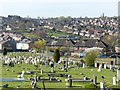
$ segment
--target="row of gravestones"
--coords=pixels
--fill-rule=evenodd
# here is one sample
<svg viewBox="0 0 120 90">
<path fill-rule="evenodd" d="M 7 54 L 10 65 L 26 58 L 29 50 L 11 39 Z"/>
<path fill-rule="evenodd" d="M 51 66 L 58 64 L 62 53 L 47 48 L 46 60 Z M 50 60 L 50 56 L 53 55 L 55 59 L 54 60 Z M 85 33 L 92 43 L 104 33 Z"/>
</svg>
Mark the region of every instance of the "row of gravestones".
<svg viewBox="0 0 120 90">
<path fill-rule="evenodd" d="M 44 61 L 44 64 L 47 59 L 48 61 L 48 58 L 44 57 L 30 57 L 32 56 L 28 57 L 23 56 L 15 57 L 12 58 L 8 56 L 4 56 L 6 57 L 2 57 L 0 58 L 3 62 L 3 63 L 7 64 L 11 62 L 14 62 L 16 64 L 22 63 L 23 62 L 27 64 L 34 64 L 38 63 L 39 65 L 40 61 L 42 64 Z"/>
<path fill-rule="evenodd" d="M 117 81 L 120 81 L 120 68 L 117 68 Z M 98 72 L 101 72 L 102 70 L 102 64 L 100 64 L 98 68 Z M 114 66 L 112 65 L 110 65 L 110 71 L 111 69 L 114 73 Z M 104 64 L 104 69 L 106 69 L 106 64 Z M 95 67 L 98 67 L 96 65 L 98 64 L 95 63 Z"/>
<path fill-rule="evenodd" d="M 100 66 L 105 69 L 109 68 L 108 67 L 106 63 L 101 63 L 103 64 L 97 63 L 95 63 L 95 66 L 96 68 Z M 113 70 L 111 69 L 115 66 L 112 64 L 109 65 L 110 70 Z"/>
<path fill-rule="evenodd" d="M 48 67 L 50 65 L 52 65 L 50 64 L 54 62 L 50 59 L 46 57 L 42 57 L 38 56 L 40 57 L 36 56 L 38 57 L 33 57 L 29 56 L 29 57 L 22 56 L 14 57 L 5 56 L 0 58 L 3 63 L 3 65 L 9 65 L 10 63 L 17 64 L 25 63 L 28 64 L 32 64 L 36 66 L 39 64 L 45 65 L 45 67 Z M 71 64 L 72 60 L 70 60 L 68 64 L 68 65 Z"/>
<path fill-rule="evenodd" d="M 65 79 L 66 83 L 67 88 L 68 87 L 72 87 L 73 80 L 71 74 L 70 76 L 69 74 L 68 79 Z M 95 74 L 93 80 L 92 79 L 93 84 L 96 84 L 94 85 L 98 84 L 97 81 L 97 76 Z M 113 76 L 113 83 L 112 81 L 113 85 L 117 85 L 116 78 L 116 76 Z M 100 82 L 100 88 L 103 89 L 105 88 L 104 82 Z M 86 81 L 86 78 L 84 78 L 84 81 Z"/>
</svg>

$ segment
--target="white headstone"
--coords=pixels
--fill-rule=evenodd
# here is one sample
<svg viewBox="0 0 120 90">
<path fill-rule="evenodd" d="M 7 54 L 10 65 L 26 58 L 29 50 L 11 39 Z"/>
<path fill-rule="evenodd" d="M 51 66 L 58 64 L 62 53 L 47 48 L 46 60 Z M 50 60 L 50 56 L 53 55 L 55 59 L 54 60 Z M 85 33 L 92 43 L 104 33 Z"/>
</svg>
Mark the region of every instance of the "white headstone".
<svg viewBox="0 0 120 90">
<path fill-rule="evenodd" d="M 95 63 L 95 67 L 97 68 L 97 63 Z"/>
<path fill-rule="evenodd" d="M 113 80 L 113 85 L 116 85 L 116 77 L 114 75 Z"/>
<path fill-rule="evenodd" d="M 84 80 L 86 80 L 86 77 L 84 77 Z"/>
<path fill-rule="evenodd" d="M 117 69 L 117 81 L 120 81 L 120 69 Z"/>
<path fill-rule="evenodd" d="M 104 63 L 104 69 L 108 68 L 107 67 L 106 63 L 105 65 Z"/>
<path fill-rule="evenodd" d="M 100 72 L 102 67 L 102 64 L 100 64 L 98 70 L 98 72 Z"/>
<path fill-rule="evenodd" d="M 114 65 L 110 65 L 110 70 L 112 70 L 113 66 Z"/>
<path fill-rule="evenodd" d="M 51 72 L 54 72 L 54 68 L 52 66 L 51 68 Z"/>
<path fill-rule="evenodd" d="M 100 82 L 100 89 L 104 89 L 104 83 L 102 82 Z"/>
<path fill-rule="evenodd" d="M 83 63 L 83 67 L 81 68 L 85 68 L 85 63 Z"/>
<path fill-rule="evenodd" d="M 43 70 L 41 68 L 41 75 L 43 75 Z"/>
</svg>

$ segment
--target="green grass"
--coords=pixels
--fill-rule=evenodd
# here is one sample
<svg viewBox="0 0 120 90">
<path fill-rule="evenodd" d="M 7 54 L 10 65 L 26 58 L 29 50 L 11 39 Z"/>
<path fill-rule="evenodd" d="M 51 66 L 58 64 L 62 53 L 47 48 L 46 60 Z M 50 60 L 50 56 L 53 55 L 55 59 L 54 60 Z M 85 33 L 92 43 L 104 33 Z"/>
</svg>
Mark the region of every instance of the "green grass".
<svg viewBox="0 0 120 90">
<path fill-rule="evenodd" d="M 28 33 L 27 33 L 22 34 L 26 37 L 37 38 L 39 38 L 39 36 L 34 34 Z"/>
<path fill-rule="evenodd" d="M 92 79 L 93 79 L 93 75 L 97 75 L 98 79 L 98 83 L 102 81 L 101 76 L 104 76 L 105 77 L 104 82 L 105 80 L 105 85 L 110 86 L 112 86 L 112 79 L 113 75 L 115 75 L 118 73 L 114 72 L 113 72 L 108 69 L 102 69 L 102 71 L 101 72 L 97 72 L 97 68 L 76 68 L 78 67 L 70 69 L 69 68 L 68 72 L 62 71 L 58 68 L 62 66 L 62 65 L 63 64 L 59 65 L 56 67 L 55 68 L 56 73 L 65 73 L 71 75 L 72 75 L 73 78 L 84 78 L 82 77 L 84 76 L 79 74 L 82 73 L 86 76 Z M 18 65 L 13 66 L 15 67 L 3 66 L 2 67 L 2 77 L 5 78 L 15 78 L 19 75 L 17 73 L 22 71 L 22 70 L 26 71 L 29 70 L 27 71 L 31 70 L 35 70 L 35 69 L 34 65 L 22 64 Z M 9 87 L 17 88 L 15 87 L 20 86 L 22 88 L 31 88 L 31 81 L 28 81 L 28 77 L 34 77 L 34 75 L 24 75 L 26 82 L 2 82 L 2 85 L 7 84 L 5 83 L 9 84 Z M 46 89 L 47 88 L 66 88 L 66 84 L 65 79 L 67 78 L 63 78 L 59 77 L 57 78 L 63 81 L 62 82 L 56 83 L 51 83 L 45 82 Z M 25 55 L 23 56 L 28 56 L 32 55 L 33 56 L 38 56 L 34 54 L 33 55 L 30 53 L 8 53 L 9 56 L 20 56 Z M 84 88 L 86 84 L 90 84 L 88 83 L 79 82 L 77 83 L 73 83 L 73 86 L 78 86 L 76 87 Z M 44 66 L 39 65 L 39 69 L 41 68 L 45 71 L 50 71 L 50 67 L 47 68 Z M 41 82 L 37 83 L 37 84 L 39 88 L 43 88 L 42 85 L 42 83 Z M 43 73 L 42 77 L 46 78 L 47 77 L 46 73 Z M 37 74 L 40 75 L 39 70 Z M 14 70 L 16 72 L 11 72 Z M 8 69 L 9 69 L 9 71 L 5 70 Z M 99 87 L 99 84 L 98 85 Z"/>
<path fill-rule="evenodd" d="M 72 75 L 73 78 L 83 78 L 83 76 L 79 74 L 82 73 L 86 76 L 90 78 L 93 78 L 93 75 L 97 75 L 98 77 L 98 82 L 102 81 L 100 77 L 103 75 L 105 76 L 105 81 L 107 85 L 111 85 L 112 83 L 112 76 L 117 74 L 115 73 L 117 72 L 113 72 L 109 70 L 104 70 L 104 68 L 101 72 L 97 72 L 97 68 L 94 68 L 92 72 L 91 69 L 93 68 L 79 68 L 71 69 L 67 72 L 63 72 L 65 71 L 61 72 L 57 67 L 56 69 L 56 73 L 65 73 L 71 75 Z M 30 70 L 35 70 L 35 67 L 33 65 L 29 65 L 23 64 L 21 65 L 15 65 L 15 67 L 10 67 L 6 66 L 2 68 L 2 77 L 5 78 L 11 78 L 9 77 L 14 78 L 16 78 L 18 74 L 17 73 L 22 71 L 24 66 L 25 69 L 23 70 L 26 71 L 29 69 Z M 66 78 L 58 78 L 62 80 L 62 83 L 45 83 L 46 87 L 49 88 L 64 88 L 66 87 L 65 82 L 66 84 L 65 79 Z M 18 82 L 14 82 L 10 83 L 12 82 L 6 82 L 8 83 L 10 87 L 14 87 L 14 88 L 20 85 L 22 87 L 27 88 L 31 87 L 30 82 L 31 84 L 30 80 L 29 82 L 22 82 L 24 83 Z M 83 88 L 86 83 L 74 83 L 73 85 L 82 86 Z M 50 67 L 46 68 L 43 66 L 42 67 L 44 71 L 50 71 Z M 31 77 L 31 75 L 25 75 L 25 79 L 27 80 L 28 78 L 26 77 Z M 42 87 L 40 86 L 42 86 L 41 83 L 38 83 L 38 86 Z M 45 73 L 44 72 L 43 77 L 47 77 Z M 8 69 L 11 71 L 6 71 L 6 69 Z M 12 72 L 12 70 L 15 70 L 15 72 Z M 3 84 L 7 83 L 5 82 L 1 83 Z"/>
<path fill-rule="evenodd" d="M 70 36 L 74 34 L 70 34 L 61 32 L 51 32 L 53 33 L 47 33 L 49 37 L 50 36 L 52 35 L 53 36 L 65 36 L 70 35 Z"/>
</svg>

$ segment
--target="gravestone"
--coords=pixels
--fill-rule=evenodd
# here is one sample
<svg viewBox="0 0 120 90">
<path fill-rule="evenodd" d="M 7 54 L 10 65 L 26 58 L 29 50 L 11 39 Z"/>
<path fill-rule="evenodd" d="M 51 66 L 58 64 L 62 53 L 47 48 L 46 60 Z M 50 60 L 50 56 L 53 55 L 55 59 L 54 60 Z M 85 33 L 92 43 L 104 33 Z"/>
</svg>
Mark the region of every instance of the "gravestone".
<svg viewBox="0 0 120 90">
<path fill-rule="evenodd" d="M 68 87 L 72 87 L 72 79 L 71 75 L 68 75 L 68 79 L 65 79 L 66 83 L 67 88 Z"/>
<path fill-rule="evenodd" d="M 104 90 L 104 83 L 102 82 L 100 82 L 100 90 Z"/>
<path fill-rule="evenodd" d="M 93 83 L 96 84 L 97 84 L 97 76 L 95 74 L 93 78 Z"/>
<path fill-rule="evenodd" d="M 81 68 L 85 68 L 85 63 L 83 63 L 83 67 Z"/>
<path fill-rule="evenodd" d="M 110 70 L 114 69 L 113 68 L 113 61 L 111 61 L 110 64 Z"/>
<path fill-rule="evenodd" d="M 43 70 L 41 68 L 41 75 L 43 75 Z"/>
<path fill-rule="evenodd" d="M 102 66 L 102 64 L 100 64 L 98 70 L 98 72 L 101 72 Z"/>
<path fill-rule="evenodd" d="M 41 80 L 40 79 L 40 76 L 37 76 L 37 81 Z"/>
<path fill-rule="evenodd" d="M 87 79 L 85 75 L 83 79 L 86 80 Z"/>
<path fill-rule="evenodd" d="M 114 76 L 113 79 L 113 85 L 116 85 L 116 76 Z"/>
<path fill-rule="evenodd" d="M 37 75 L 34 76 L 34 81 L 38 82 L 37 81 Z"/>
<path fill-rule="evenodd" d="M 37 83 L 38 82 L 34 81 L 32 87 L 32 88 L 37 89 Z"/>
<path fill-rule="evenodd" d="M 95 63 L 95 67 L 97 68 L 97 63 Z"/>
<path fill-rule="evenodd" d="M 105 63 L 104 65 L 104 69 L 107 69 L 107 65 Z"/>
<path fill-rule="evenodd" d="M 33 86 L 34 82 L 33 79 L 31 83 L 32 88 L 35 88 Z"/>
<path fill-rule="evenodd" d="M 120 81 L 120 68 L 118 68 L 117 71 L 117 81 Z"/>
<path fill-rule="evenodd" d="M 55 64 L 51 63 L 51 72 L 54 72 L 54 65 Z"/>
<path fill-rule="evenodd" d="M 70 74 L 68 77 L 69 83 L 69 87 L 72 87 L 72 76 Z"/>
</svg>

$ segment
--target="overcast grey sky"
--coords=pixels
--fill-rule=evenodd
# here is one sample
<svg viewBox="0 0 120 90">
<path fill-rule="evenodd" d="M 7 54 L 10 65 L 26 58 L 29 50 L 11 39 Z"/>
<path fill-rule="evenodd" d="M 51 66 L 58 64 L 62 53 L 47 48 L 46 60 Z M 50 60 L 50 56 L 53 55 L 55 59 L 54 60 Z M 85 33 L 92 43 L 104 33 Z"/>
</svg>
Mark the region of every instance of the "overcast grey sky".
<svg viewBox="0 0 120 90">
<path fill-rule="evenodd" d="M 120 0 L 0 0 L 0 16 L 15 15 L 19 15 L 23 17 L 24 17 L 28 16 L 37 18 L 38 16 L 41 17 L 53 17 L 64 16 L 81 17 L 79 16 L 86 17 L 84 16 L 93 17 L 98 17 L 102 15 L 103 12 L 106 16 L 117 16 L 118 14 L 118 1 Z"/>
</svg>

